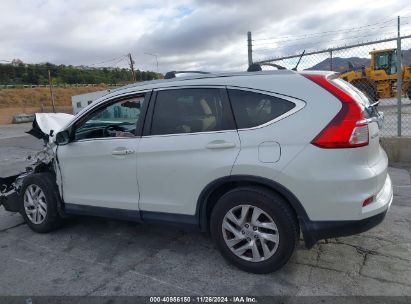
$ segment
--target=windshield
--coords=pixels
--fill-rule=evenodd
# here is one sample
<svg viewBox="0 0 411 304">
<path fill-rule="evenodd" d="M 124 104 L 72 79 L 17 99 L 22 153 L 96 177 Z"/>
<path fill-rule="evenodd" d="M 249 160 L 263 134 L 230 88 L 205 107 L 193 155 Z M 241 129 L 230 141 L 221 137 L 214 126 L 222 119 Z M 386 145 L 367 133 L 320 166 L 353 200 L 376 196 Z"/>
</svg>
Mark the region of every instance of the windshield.
<svg viewBox="0 0 411 304">
<path fill-rule="evenodd" d="M 382 70 L 386 71 L 387 74 L 394 74 L 397 72 L 396 61 L 397 54 L 396 51 L 388 51 L 386 52 L 376 53 L 375 56 L 375 69 L 378 70 Z"/>
</svg>

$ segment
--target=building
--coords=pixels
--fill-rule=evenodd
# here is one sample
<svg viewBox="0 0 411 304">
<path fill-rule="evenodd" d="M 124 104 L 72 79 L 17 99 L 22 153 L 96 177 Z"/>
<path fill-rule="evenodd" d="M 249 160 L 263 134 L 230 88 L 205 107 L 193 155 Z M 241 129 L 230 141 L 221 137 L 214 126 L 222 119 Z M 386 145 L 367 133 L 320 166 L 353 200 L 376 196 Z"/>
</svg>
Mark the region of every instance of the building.
<svg viewBox="0 0 411 304">
<path fill-rule="evenodd" d="M 103 90 L 105 91 L 100 91 L 89 93 L 79 95 L 75 95 L 71 97 L 73 112 L 74 116 L 84 108 L 91 104 L 92 102 L 101 97 L 109 93 L 109 90 Z"/>
</svg>

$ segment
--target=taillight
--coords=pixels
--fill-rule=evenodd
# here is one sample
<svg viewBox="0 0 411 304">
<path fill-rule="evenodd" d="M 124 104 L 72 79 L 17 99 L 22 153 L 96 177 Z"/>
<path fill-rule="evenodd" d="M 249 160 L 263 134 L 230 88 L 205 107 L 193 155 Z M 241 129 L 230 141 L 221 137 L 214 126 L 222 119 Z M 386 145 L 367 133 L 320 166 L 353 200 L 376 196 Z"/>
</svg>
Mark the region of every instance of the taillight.
<svg viewBox="0 0 411 304">
<path fill-rule="evenodd" d="M 304 74 L 302 75 L 314 82 L 332 94 L 340 100 L 342 104 L 342 108 L 324 129 L 310 142 L 317 147 L 330 149 L 335 148 L 352 148 L 365 146 L 369 144 L 368 127 L 368 122 L 366 121 L 362 107 L 358 103 L 353 97 L 327 79 L 326 75 L 316 74 Z"/>
</svg>

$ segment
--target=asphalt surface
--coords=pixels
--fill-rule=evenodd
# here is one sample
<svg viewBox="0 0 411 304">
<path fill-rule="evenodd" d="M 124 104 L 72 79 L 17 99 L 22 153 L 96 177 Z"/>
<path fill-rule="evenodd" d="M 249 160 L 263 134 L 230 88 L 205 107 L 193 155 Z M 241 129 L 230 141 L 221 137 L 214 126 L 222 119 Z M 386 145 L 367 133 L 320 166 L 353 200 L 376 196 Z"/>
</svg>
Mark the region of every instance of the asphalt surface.
<svg viewBox="0 0 411 304">
<path fill-rule="evenodd" d="M 0 295 L 48 296 L 55 295 L 230 295 L 405 295 L 411 296 L 411 188 L 409 167 L 397 165 L 389 169 L 394 184 L 395 200 L 384 222 L 368 232 L 354 236 L 323 241 L 310 250 L 304 249 L 302 242 L 289 263 L 278 272 L 266 275 L 256 275 L 243 272 L 230 265 L 224 260 L 206 235 L 168 227 L 140 224 L 87 217 L 72 218 L 60 230 L 47 234 L 36 234 L 24 224 L 21 215 L 7 212 L 0 206 Z M 8 175 L 23 170 L 27 163 L 24 158 L 41 147 L 41 142 L 29 136 L 22 136 L 26 126 L 12 128 L 0 126 L 0 176 Z"/>
</svg>

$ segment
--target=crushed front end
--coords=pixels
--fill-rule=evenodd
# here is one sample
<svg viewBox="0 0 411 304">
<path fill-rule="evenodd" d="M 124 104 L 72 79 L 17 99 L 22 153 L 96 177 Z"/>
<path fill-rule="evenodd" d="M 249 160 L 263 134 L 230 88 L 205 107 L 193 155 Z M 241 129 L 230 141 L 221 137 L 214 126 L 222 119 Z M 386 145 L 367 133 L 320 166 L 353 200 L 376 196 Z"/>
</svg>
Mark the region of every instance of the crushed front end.
<svg viewBox="0 0 411 304">
<path fill-rule="evenodd" d="M 62 113 L 43 114 L 36 114 L 36 118 L 33 123 L 31 130 L 26 133 L 44 141 L 44 148 L 33 156 L 27 159 L 31 161 L 31 165 L 23 172 L 19 174 L 6 177 L 0 177 L 0 206 L 3 205 L 6 210 L 12 212 L 21 212 L 21 201 L 20 197 L 24 179 L 28 176 L 34 173 L 49 171 L 54 171 L 55 146 L 53 139 L 53 136 L 65 123 L 74 116 Z"/>
<path fill-rule="evenodd" d="M 54 155 L 53 144 L 46 143 L 44 149 L 37 153 L 36 153 L 34 157 L 29 157 L 29 160 L 33 160 L 31 166 L 27 167 L 25 172 L 19 174 L 6 177 L 0 177 L 0 206 L 3 205 L 6 210 L 12 212 L 19 212 L 21 207 L 20 200 L 20 193 L 23 183 L 24 179 L 28 176 L 34 173 L 48 171 L 54 171 L 53 164 Z"/>
</svg>

